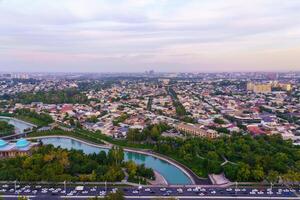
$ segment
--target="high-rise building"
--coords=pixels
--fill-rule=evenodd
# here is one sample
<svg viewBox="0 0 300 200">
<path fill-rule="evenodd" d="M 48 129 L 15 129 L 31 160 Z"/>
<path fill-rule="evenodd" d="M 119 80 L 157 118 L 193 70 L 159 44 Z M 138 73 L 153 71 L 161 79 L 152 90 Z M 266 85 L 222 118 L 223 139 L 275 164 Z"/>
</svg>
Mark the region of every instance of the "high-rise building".
<svg viewBox="0 0 300 200">
<path fill-rule="evenodd" d="M 272 90 L 272 85 L 269 83 L 254 83 L 250 82 L 248 83 L 247 84 L 247 90 L 249 91 L 253 91 L 255 93 L 270 93 Z"/>
</svg>

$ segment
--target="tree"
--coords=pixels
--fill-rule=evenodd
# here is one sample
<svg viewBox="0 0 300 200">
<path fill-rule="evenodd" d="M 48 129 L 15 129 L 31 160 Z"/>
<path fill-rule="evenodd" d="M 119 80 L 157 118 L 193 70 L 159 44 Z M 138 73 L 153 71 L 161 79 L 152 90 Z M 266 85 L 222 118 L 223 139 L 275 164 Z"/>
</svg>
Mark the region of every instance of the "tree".
<svg viewBox="0 0 300 200">
<path fill-rule="evenodd" d="M 250 170 L 250 166 L 249 165 L 244 163 L 240 163 L 238 166 L 237 179 L 239 181 L 248 181 L 250 178 L 251 174 Z"/>
<path fill-rule="evenodd" d="M 215 118 L 214 121 L 214 123 L 221 124 L 225 124 L 225 121 L 224 120 L 219 118 Z"/>
<path fill-rule="evenodd" d="M 116 193 L 111 193 L 106 196 L 105 196 L 104 200 L 125 200 L 125 198 L 123 192 L 119 190 L 117 190 Z"/>
<path fill-rule="evenodd" d="M 271 170 L 270 172 L 269 170 L 269 172 L 266 179 L 270 182 L 268 183 L 272 183 L 272 184 L 277 182 L 278 181 L 279 173 L 276 171 Z"/>
<path fill-rule="evenodd" d="M 124 152 L 122 148 L 118 146 L 113 146 L 109 151 L 108 155 L 108 159 L 112 162 L 113 162 L 117 165 L 121 164 L 121 163 L 124 159 Z"/>
<path fill-rule="evenodd" d="M 255 170 L 252 170 L 252 176 L 254 179 L 254 180 L 258 181 L 262 181 L 264 177 L 264 171 L 262 167 L 258 165 L 253 169 Z"/>
</svg>

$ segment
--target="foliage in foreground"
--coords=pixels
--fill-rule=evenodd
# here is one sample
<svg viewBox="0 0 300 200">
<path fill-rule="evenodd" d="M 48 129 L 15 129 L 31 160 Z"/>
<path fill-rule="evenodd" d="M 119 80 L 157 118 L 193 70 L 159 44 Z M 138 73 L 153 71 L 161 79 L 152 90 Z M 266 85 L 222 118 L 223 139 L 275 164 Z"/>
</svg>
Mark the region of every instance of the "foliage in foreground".
<svg viewBox="0 0 300 200">
<path fill-rule="evenodd" d="M 97 154 L 93 154 L 85 155 L 82 151 L 76 150 L 67 150 L 59 148 L 55 148 L 51 145 L 45 145 L 47 146 L 42 146 L 35 150 L 31 156 L 18 157 L 14 158 L 2 159 L 0 162 L 0 180 L 9 181 L 15 180 L 26 181 L 65 181 L 63 180 L 72 181 L 107 181 L 111 182 L 124 180 L 124 172 L 122 171 L 122 167 L 127 167 L 127 163 L 124 160 L 124 153 L 122 149 L 114 146 L 107 154 L 103 151 Z M 145 174 L 140 174 L 137 170 L 134 175 L 142 176 Z M 136 164 L 136 168 L 142 167 L 137 165 Z"/>
</svg>

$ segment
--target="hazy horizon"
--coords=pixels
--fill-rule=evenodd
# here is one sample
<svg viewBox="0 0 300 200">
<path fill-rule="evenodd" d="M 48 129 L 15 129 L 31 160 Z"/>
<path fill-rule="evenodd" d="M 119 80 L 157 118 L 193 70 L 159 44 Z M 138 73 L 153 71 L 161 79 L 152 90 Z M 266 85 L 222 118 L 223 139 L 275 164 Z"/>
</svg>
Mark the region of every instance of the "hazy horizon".
<svg viewBox="0 0 300 200">
<path fill-rule="evenodd" d="M 235 0 L 94 0 L 38 0 L 0 0 L 0 72 L 100 72 L 124 72 L 143 72 L 147 70 L 153 70 L 157 72 L 268 72 L 300 71 L 300 11 L 300 1 L 296 0 L 283 1 L 279 0 L 254 0 L 250 2 Z"/>
</svg>

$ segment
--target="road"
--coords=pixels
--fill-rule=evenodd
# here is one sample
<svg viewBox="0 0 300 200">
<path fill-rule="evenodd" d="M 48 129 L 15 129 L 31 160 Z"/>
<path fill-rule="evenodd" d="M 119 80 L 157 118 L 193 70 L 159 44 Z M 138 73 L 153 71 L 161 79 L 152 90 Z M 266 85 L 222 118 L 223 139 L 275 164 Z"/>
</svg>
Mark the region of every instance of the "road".
<svg viewBox="0 0 300 200">
<path fill-rule="evenodd" d="M 295 193 L 299 193 L 299 188 L 293 190 L 285 188 L 273 188 L 272 190 L 267 188 L 221 188 L 211 187 L 203 188 L 191 187 L 185 188 L 181 187 L 153 187 L 149 188 L 128 187 L 124 188 L 119 188 L 124 192 L 126 199 L 150 199 L 157 198 L 162 199 L 168 197 L 174 197 L 180 199 L 251 199 L 300 199 Z M 100 197 L 105 195 L 105 191 L 109 192 L 113 192 L 115 188 L 96 187 L 90 186 L 86 186 L 80 191 L 76 191 L 75 187 L 67 187 L 67 191 L 64 193 L 64 187 L 53 187 L 53 188 L 42 186 L 24 186 L 24 185 L 17 187 L 17 194 L 15 191 L 15 185 L 2 185 L 0 188 L 1 193 L 5 199 L 15 199 L 19 196 L 27 196 L 31 199 L 85 199 L 96 196 Z"/>
</svg>

